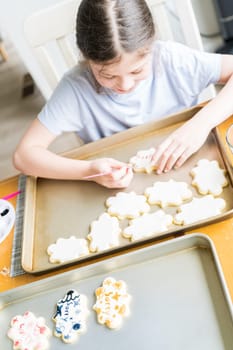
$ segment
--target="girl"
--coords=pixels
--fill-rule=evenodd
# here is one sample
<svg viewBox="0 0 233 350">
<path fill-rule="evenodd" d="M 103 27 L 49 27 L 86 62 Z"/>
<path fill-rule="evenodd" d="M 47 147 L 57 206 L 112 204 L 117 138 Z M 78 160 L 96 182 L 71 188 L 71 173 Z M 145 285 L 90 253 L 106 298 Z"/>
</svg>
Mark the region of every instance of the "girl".
<svg viewBox="0 0 233 350">
<path fill-rule="evenodd" d="M 77 45 L 84 58 L 84 62 L 67 73 L 59 83 L 52 96 L 24 136 L 14 155 L 14 163 L 17 169 L 29 175 L 60 179 L 79 179 L 97 173 L 106 173 L 106 175 L 90 180 L 111 188 L 122 188 L 128 186 L 133 177 L 132 170 L 124 163 L 110 158 L 106 158 L 87 161 L 70 159 L 55 154 L 47 149 L 56 136 L 64 132 L 75 131 L 86 143 L 148 121 L 163 118 L 167 115 L 196 104 L 198 96 L 204 88 L 213 83 L 227 83 L 218 95 L 190 120 L 174 132 L 155 149 L 154 160 L 158 167 L 158 173 L 169 170 L 173 167 L 180 167 L 191 154 L 198 150 L 205 141 L 211 129 L 228 117 L 233 111 L 232 93 L 233 89 L 233 57 L 196 51 L 174 42 L 165 42 L 155 41 L 155 29 L 152 17 L 145 0 L 83 0 L 78 10 L 76 26 Z"/>
</svg>

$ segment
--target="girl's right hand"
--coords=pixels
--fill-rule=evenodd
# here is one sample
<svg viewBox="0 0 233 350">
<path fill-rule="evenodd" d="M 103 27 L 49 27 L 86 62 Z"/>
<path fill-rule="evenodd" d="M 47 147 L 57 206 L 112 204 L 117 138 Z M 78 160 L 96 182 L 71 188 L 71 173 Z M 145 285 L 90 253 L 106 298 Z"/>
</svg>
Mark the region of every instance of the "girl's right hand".
<svg viewBox="0 0 233 350">
<path fill-rule="evenodd" d="M 100 173 L 104 173 L 106 175 L 90 178 L 89 181 L 93 181 L 105 187 L 110 188 L 125 188 L 129 185 L 133 178 L 133 173 L 132 169 L 130 165 L 111 158 L 102 158 L 90 161 L 90 175 L 92 175 Z"/>
</svg>

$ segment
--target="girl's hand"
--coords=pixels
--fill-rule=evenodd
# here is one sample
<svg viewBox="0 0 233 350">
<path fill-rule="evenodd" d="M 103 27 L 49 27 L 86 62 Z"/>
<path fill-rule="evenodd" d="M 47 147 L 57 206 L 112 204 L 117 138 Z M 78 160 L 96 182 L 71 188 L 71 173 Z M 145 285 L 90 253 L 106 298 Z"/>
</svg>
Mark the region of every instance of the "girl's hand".
<svg viewBox="0 0 233 350">
<path fill-rule="evenodd" d="M 127 188 L 130 183 L 133 177 L 133 172 L 131 166 L 125 163 L 116 160 L 111 158 L 100 158 L 90 162 L 90 175 L 93 174 L 103 173 L 107 174 L 102 176 L 91 178 L 89 179 L 105 187 L 110 188 Z"/>
<path fill-rule="evenodd" d="M 210 131 L 205 125 L 200 125 L 197 120 L 193 118 L 177 129 L 158 146 L 153 157 L 153 161 L 157 166 L 157 173 L 160 174 L 163 172 L 167 172 L 174 168 L 178 168 L 194 153 L 203 145 Z"/>
</svg>

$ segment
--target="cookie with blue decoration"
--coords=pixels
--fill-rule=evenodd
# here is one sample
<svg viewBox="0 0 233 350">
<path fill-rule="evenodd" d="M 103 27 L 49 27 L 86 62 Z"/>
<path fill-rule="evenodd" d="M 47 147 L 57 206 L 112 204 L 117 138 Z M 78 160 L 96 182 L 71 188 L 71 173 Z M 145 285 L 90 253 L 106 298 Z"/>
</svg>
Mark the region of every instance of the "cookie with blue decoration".
<svg viewBox="0 0 233 350">
<path fill-rule="evenodd" d="M 75 290 L 69 290 L 62 300 L 61 298 L 57 303 L 56 312 L 53 318 L 55 325 L 54 335 L 59 338 L 66 343 L 73 343 L 77 341 L 80 334 L 86 332 L 86 320 L 89 313 L 87 306 L 87 299 L 85 295 L 80 294 Z"/>
</svg>

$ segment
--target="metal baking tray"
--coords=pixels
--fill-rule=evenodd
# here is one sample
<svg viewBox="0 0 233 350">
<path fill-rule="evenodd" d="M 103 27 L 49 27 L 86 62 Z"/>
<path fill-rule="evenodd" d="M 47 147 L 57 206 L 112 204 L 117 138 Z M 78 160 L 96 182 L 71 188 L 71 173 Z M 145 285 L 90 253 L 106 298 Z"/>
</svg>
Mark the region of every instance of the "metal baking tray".
<svg viewBox="0 0 233 350">
<path fill-rule="evenodd" d="M 184 226 L 173 225 L 165 233 L 132 243 L 129 239 L 121 237 L 120 246 L 101 253 L 91 253 L 86 257 L 79 258 L 68 263 L 56 264 L 51 264 L 46 251 L 48 246 L 53 243 L 59 238 L 68 238 L 73 235 L 80 238 L 85 238 L 89 232 L 89 228 L 92 221 L 97 219 L 102 212 L 106 211 L 105 202 L 107 198 L 116 194 L 120 190 L 107 189 L 93 182 L 83 181 L 69 181 L 55 180 L 32 177 L 27 177 L 26 185 L 22 256 L 22 268 L 29 273 L 38 273 L 62 267 L 69 264 L 75 264 L 105 256 L 131 248 L 166 237 L 180 234 L 190 229 L 194 229 L 198 227 L 224 219 L 232 215 L 233 211 L 233 192 L 230 167 L 221 145 L 220 139 L 216 132 L 211 132 L 203 147 L 186 162 L 181 168 L 162 175 L 136 173 L 132 182 L 125 192 L 134 191 L 139 194 L 143 193 L 146 187 L 150 186 L 156 181 L 166 181 L 172 178 L 178 181 L 185 181 L 190 184 L 192 179 L 189 173 L 200 158 L 217 159 L 221 167 L 227 169 L 229 184 L 220 196 L 226 200 L 227 205 L 223 213 L 215 217 Z M 81 147 L 64 155 L 76 159 L 91 159 L 99 157 L 112 157 L 127 162 L 131 156 L 135 155 L 138 150 L 149 148 L 158 144 L 170 133 L 196 113 L 201 107 L 195 107 L 164 120 L 150 123 L 130 129 L 101 140 Z M 176 207 L 165 209 L 169 214 L 175 214 Z M 159 206 L 153 206 L 151 211 L 157 210 Z M 199 196 L 195 188 L 193 188 L 194 195 Z M 128 222 L 122 222 L 123 227 Z"/>
<path fill-rule="evenodd" d="M 51 318 L 54 314 L 57 301 L 65 296 L 68 290 L 73 289 L 87 296 L 90 313 L 87 320 L 87 332 L 81 335 L 77 343 L 69 345 L 69 349 L 93 349 L 93 343 L 95 349 L 127 350 L 131 348 L 135 350 L 147 349 L 186 350 L 232 350 L 233 338 L 233 312 L 231 300 L 213 242 L 205 235 L 196 233 L 172 239 L 107 259 L 23 286 L 0 294 L 0 322 L 1 326 L 0 339 L 1 348 L 5 350 L 12 349 L 12 343 L 6 335 L 11 318 L 26 311 L 31 311 L 38 317 L 44 317 L 49 328 L 53 330 L 54 324 Z M 95 301 L 94 293 L 96 288 L 100 286 L 106 277 L 112 277 L 117 280 L 121 279 L 126 282 L 131 299 L 129 316 L 123 320 L 122 327 L 118 330 L 111 330 L 97 323 L 96 315 L 92 308 Z M 66 349 L 67 345 L 54 336 L 50 340 L 50 349 Z"/>
</svg>

